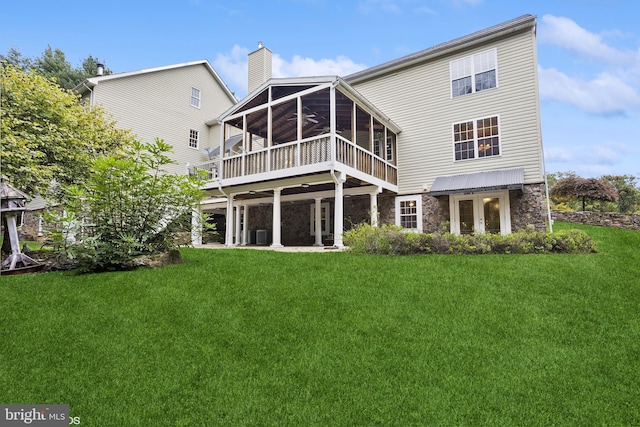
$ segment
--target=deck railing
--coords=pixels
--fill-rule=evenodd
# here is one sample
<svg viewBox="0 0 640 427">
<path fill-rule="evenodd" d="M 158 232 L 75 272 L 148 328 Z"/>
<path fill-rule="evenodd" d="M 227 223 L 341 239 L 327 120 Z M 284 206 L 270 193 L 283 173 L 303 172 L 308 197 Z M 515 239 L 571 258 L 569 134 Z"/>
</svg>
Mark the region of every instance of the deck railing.
<svg viewBox="0 0 640 427">
<path fill-rule="evenodd" d="M 323 136 L 277 145 L 254 151 L 223 158 L 216 159 L 192 166 L 192 170 L 205 170 L 209 179 L 215 180 L 220 178 L 220 165 L 222 161 L 222 179 L 236 178 L 275 171 L 281 171 L 292 168 L 333 161 L 343 164 L 381 180 L 397 185 L 397 167 L 367 150 L 340 136 L 336 136 L 333 148 L 328 134 Z"/>
</svg>

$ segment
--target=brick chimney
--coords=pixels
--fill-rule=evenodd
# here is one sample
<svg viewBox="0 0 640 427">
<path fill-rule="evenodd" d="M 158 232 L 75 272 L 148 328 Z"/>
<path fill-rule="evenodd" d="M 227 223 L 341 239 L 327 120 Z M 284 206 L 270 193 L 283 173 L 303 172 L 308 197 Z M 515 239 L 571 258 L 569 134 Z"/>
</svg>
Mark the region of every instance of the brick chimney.
<svg viewBox="0 0 640 427">
<path fill-rule="evenodd" d="M 272 52 L 267 48 L 263 46 L 262 42 L 258 42 L 258 49 L 248 54 L 248 93 L 250 93 L 272 77 Z"/>
</svg>

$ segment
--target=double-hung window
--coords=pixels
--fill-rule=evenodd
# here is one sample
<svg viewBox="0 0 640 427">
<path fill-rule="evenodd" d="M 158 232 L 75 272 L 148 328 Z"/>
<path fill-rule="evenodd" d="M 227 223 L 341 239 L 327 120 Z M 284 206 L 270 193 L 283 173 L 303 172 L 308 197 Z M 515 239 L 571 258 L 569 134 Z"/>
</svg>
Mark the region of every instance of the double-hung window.
<svg viewBox="0 0 640 427">
<path fill-rule="evenodd" d="M 497 87 L 497 52 L 495 48 L 475 54 L 467 56 L 450 62 L 450 73 L 452 97 L 454 98 L 459 96 Z"/>
<path fill-rule="evenodd" d="M 455 161 L 470 159 L 487 157 L 500 155 L 500 139 L 499 120 L 497 115 L 492 117 L 482 118 L 453 124 L 454 154 Z"/>
<path fill-rule="evenodd" d="M 422 200 L 420 195 L 412 195 L 408 196 L 402 196 L 396 197 L 395 204 L 396 212 L 395 216 L 396 224 L 406 229 L 414 231 L 422 231 L 423 228 L 422 223 Z"/>
<path fill-rule="evenodd" d="M 196 108 L 200 108 L 201 96 L 201 92 L 200 90 L 193 87 L 191 89 L 190 105 Z"/>
<path fill-rule="evenodd" d="M 196 130 L 190 129 L 188 146 L 191 148 L 198 149 L 199 143 L 199 132 Z"/>
</svg>

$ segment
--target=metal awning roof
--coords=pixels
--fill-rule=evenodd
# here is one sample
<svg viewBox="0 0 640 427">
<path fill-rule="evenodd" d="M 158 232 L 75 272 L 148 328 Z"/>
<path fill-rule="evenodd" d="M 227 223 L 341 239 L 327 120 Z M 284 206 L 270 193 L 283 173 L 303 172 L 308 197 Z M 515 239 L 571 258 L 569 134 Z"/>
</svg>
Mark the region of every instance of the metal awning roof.
<svg viewBox="0 0 640 427">
<path fill-rule="evenodd" d="M 499 170 L 467 174 L 437 177 L 430 189 L 430 195 L 435 196 L 448 194 L 487 191 L 499 189 L 523 189 L 524 179 L 524 168 Z"/>
</svg>

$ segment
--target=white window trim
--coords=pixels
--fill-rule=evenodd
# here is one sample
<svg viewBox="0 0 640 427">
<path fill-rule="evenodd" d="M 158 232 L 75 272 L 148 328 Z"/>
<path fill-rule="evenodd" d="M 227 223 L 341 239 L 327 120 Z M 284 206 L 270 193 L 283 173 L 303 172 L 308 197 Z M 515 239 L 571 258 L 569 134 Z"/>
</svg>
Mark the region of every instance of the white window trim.
<svg viewBox="0 0 640 427">
<path fill-rule="evenodd" d="M 462 120 L 452 123 L 451 124 L 452 158 L 453 162 L 462 162 L 478 160 L 482 160 L 502 157 L 504 147 L 501 126 L 502 122 L 500 114 L 492 114 L 489 115 L 468 120 Z M 478 152 L 478 144 L 477 121 L 487 119 L 487 118 L 497 117 L 498 121 L 498 128 L 499 150 L 499 154 L 485 157 L 479 157 Z M 474 158 L 456 160 L 455 155 L 455 143 L 456 145 L 454 125 L 472 121 L 474 128 L 474 137 L 473 141 L 474 153 Z"/>
<path fill-rule="evenodd" d="M 190 98 L 190 104 L 192 107 L 200 109 L 201 103 L 201 90 L 194 87 L 191 87 Z M 194 98 L 194 90 L 196 90 L 198 96 Z M 197 106 L 195 103 L 194 105 L 194 100 L 197 100 Z"/>
<path fill-rule="evenodd" d="M 199 131 L 195 129 L 190 129 L 189 132 L 188 147 L 192 149 L 198 150 L 199 149 L 200 135 L 200 131 Z M 196 145 L 194 148 L 191 144 L 191 139 L 192 132 L 195 132 L 196 134 Z"/>
<path fill-rule="evenodd" d="M 422 206 L 422 196 L 418 194 L 419 195 L 397 196 L 395 199 L 395 224 L 399 226 L 401 225 L 401 221 L 400 206 L 401 202 L 406 201 L 414 201 L 416 204 L 417 228 L 406 229 L 406 230 L 416 232 L 423 232 Z"/>
<path fill-rule="evenodd" d="M 498 198 L 500 207 L 500 222 L 501 234 L 504 235 L 511 233 L 509 190 L 500 190 L 492 192 L 483 192 L 468 194 L 452 194 L 450 197 L 449 208 L 450 206 L 450 225 L 451 233 L 458 235 L 460 234 L 459 206 L 458 202 L 461 200 L 474 200 L 474 230 L 480 233 L 484 233 L 484 208 L 482 204 L 484 198 Z"/>
<path fill-rule="evenodd" d="M 495 64 L 495 72 L 496 86 L 493 88 L 480 91 L 480 92 L 484 92 L 499 88 L 499 77 L 497 52 L 497 48 L 490 49 L 479 52 L 452 60 L 449 63 L 449 69 L 450 73 L 449 84 L 450 95 L 451 99 L 464 97 L 464 95 L 468 95 L 478 93 L 475 86 L 475 75 L 484 71 L 476 71 L 477 67 L 475 63 L 475 56 L 493 51 L 493 55 Z M 469 75 L 471 78 L 471 85 L 472 89 L 470 94 L 466 94 L 454 96 L 452 84 L 454 80 L 457 80 L 463 77 L 453 78 L 453 64 L 465 59 L 469 59 L 471 63 L 471 71 Z M 467 78 L 467 75 L 463 76 Z"/>
</svg>

